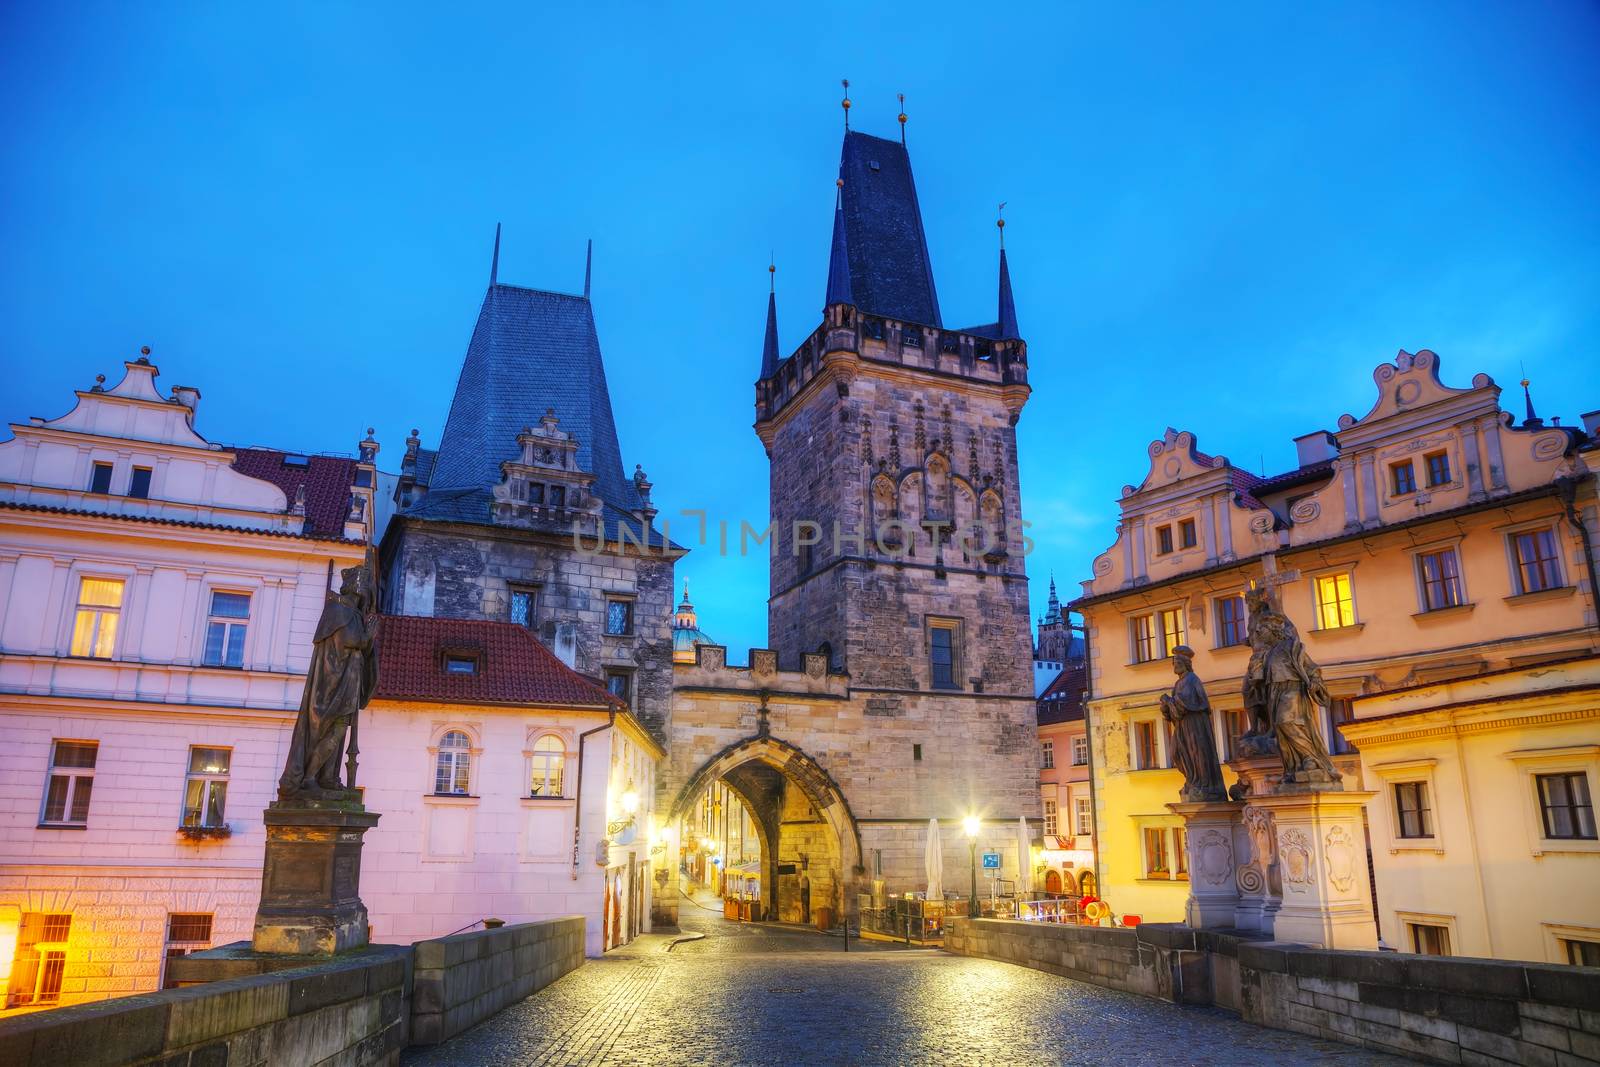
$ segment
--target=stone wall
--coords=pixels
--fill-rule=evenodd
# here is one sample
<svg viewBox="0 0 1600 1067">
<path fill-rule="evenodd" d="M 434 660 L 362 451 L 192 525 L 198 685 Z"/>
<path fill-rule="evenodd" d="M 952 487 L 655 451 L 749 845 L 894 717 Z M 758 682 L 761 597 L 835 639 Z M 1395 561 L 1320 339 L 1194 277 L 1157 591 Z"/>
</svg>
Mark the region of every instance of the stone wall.
<svg viewBox="0 0 1600 1067">
<path fill-rule="evenodd" d="M 584 962 L 584 917 L 575 916 L 473 932 L 416 943 L 415 970 L 411 1014 L 411 1042 L 418 1045 L 433 1044 L 446 1040 L 574 970 Z"/>
<path fill-rule="evenodd" d="M 349 1067 L 396 1064 L 409 1032 L 408 981 L 412 949 L 404 946 L 372 946 L 348 957 L 305 967 L 35 1013 L 0 1021 L 0 1064 L 40 1067 L 155 1064 L 165 1067 L 255 1067 L 270 1064 L 318 1064 L 331 1061 Z"/>
<path fill-rule="evenodd" d="M 945 949 L 958 954 L 1000 960 L 1108 987 L 1184 1003 L 1210 1004 L 1238 1012 L 1246 1021 L 1433 1062 L 1490 1064 L 1507 1063 L 1563 1065 L 1600 1062 L 1600 969 L 1383 952 L 1334 951 L 1276 942 L 1259 942 L 1173 925 L 1146 925 L 1135 929 L 1090 927 L 954 918 L 946 926 Z"/>
</svg>

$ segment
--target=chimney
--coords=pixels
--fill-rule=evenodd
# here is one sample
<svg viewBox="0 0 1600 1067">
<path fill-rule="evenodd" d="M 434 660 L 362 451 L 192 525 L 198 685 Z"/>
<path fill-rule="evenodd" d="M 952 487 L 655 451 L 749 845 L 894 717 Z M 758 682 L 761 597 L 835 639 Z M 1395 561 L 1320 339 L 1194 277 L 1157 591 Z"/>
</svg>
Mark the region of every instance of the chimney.
<svg viewBox="0 0 1600 1067">
<path fill-rule="evenodd" d="M 1338 458 L 1339 451 L 1337 443 L 1333 435 L 1325 431 L 1318 431 L 1295 438 L 1300 467 L 1304 467 Z"/>
<path fill-rule="evenodd" d="M 1581 415 L 1580 418 L 1586 434 L 1591 437 L 1600 437 L 1600 410 L 1595 410 Z"/>
<path fill-rule="evenodd" d="M 172 388 L 172 397 L 178 403 L 188 408 L 191 413 L 190 421 L 193 422 L 193 415 L 196 411 L 200 397 L 200 391 L 193 387 L 179 385 Z"/>
</svg>

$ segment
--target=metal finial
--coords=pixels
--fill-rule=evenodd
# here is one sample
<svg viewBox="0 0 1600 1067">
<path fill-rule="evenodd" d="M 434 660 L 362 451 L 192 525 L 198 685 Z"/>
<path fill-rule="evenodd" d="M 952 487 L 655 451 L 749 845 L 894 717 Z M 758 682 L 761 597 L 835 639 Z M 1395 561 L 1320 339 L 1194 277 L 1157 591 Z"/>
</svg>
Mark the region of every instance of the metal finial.
<svg viewBox="0 0 1600 1067">
<path fill-rule="evenodd" d="M 150 346 L 146 345 L 141 347 L 140 351 L 142 356 L 149 356 L 151 352 Z"/>
<path fill-rule="evenodd" d="M 769 259 L 769 292 L 775 292 L 775 255 Z"/>
<path fill-rule="evenodd" d="M 851 106 L 851 101 L 848 94 L 849 84 L 848 79 L 842 79 L 841 83 L 844 89 L 845 94 L 841 102 L 841 106 L 844 113 L 844 119 L 845 129 L 849 131 L 849 110 Z"/>
<path fill-rule="evenodd" d="M 997 217 L 997 227 L 999 231 L 1000 247 L 1004 249 L 1004 233 L 1005 221 L 1003 218 L 1003 211 L 1007 202 L 1000 202 L 998 206 Z"/>
<path fill-rule="evenodd" d="M 906 127 L 907 117 L 904 107 L 905 94 L 902 92 L 897 94 L 900 105 L 900 112 L 898 116 L 898 120 L 901 128 L 901 133 L 902 145 L 904 146 L 906 142 Z"/>
</svg>

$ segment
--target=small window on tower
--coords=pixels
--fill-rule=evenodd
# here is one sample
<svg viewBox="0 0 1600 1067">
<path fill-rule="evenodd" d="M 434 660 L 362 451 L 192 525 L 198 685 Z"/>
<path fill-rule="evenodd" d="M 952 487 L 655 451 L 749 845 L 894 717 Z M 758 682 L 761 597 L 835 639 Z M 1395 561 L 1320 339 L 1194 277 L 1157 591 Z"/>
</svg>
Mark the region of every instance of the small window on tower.
<svg viewBox="0 0 1600 1067">
<path fill-rule="evenodd" d="M 111 463 L 98 463 L 93 463 L 91 478 L 90 492 L 98 494 L 109 494 L 110 486 L 113 468 Z"/>
<path fill-rule="evenodd" d="M 129 488 L 127 494 L 130 498 L 145 499 L 149 498 L 152 473 L 152 469 L 147 467 L 133 467 Z"/>
</svg>

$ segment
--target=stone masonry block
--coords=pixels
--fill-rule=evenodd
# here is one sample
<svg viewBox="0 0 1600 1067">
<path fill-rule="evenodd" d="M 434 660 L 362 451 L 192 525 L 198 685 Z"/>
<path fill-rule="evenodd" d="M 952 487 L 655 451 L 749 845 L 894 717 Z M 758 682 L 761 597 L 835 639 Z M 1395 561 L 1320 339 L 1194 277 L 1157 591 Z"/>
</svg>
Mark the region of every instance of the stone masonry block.
<svg viewBox="0 0 1600 1067">
<path fill-rule="evenodd" d="M 279 975 L 264 975 L 170 991 L 163 995 L 171 998 L 165 1047 L 175 1048 L 223 1037 L 244 1030 L 269 1024 L 286 1017 L 291 983 Z"/>
</svg>

